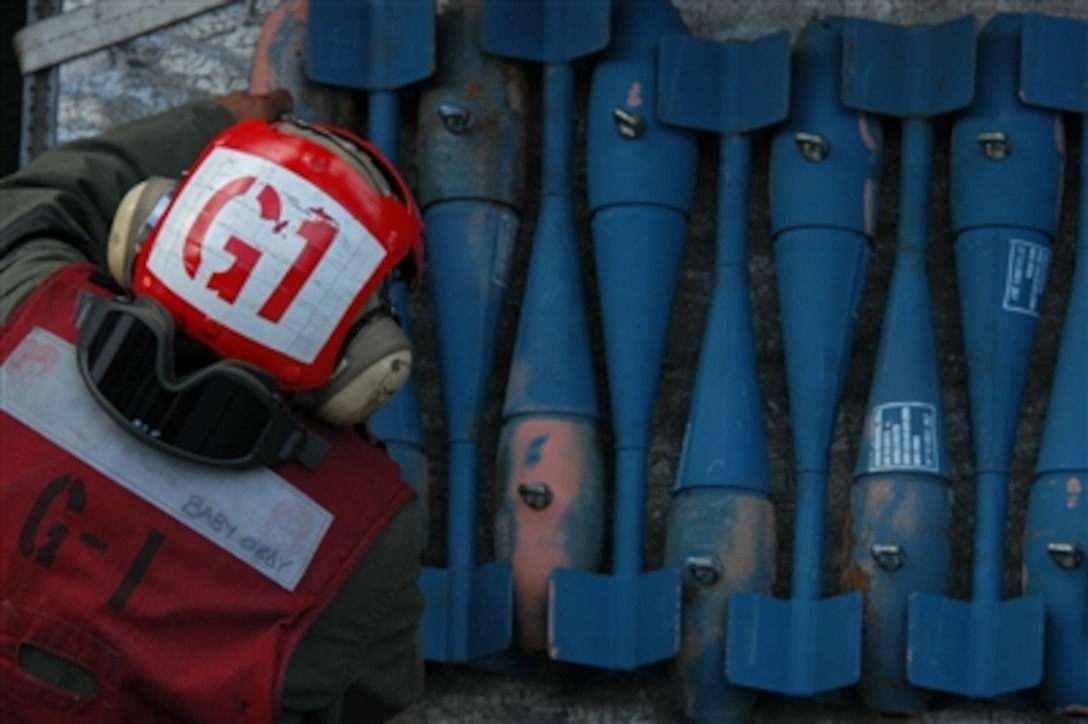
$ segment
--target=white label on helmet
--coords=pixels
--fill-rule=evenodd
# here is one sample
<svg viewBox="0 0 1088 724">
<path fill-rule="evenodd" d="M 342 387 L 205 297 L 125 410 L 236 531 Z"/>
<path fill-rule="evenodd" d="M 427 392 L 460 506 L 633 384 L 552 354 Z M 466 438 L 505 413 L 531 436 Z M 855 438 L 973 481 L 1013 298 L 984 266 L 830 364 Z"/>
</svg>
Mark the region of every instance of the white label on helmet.
<svg viewBox="0 0 1088 724">
<path fill-rule="evenodd" d="M 158 452 L 125 432 L 97 405 L 79 375 L 73 345 L 41 328 L 35 328 L 19 344 L 0 368 L 0 409 L 47 439 L 285 589 L 293 591 L 304 574 L 334 518 L 330 512 L 285 479 L 266 468 L 237 471 L 202 466 Z"/>
<path fill-rule="evenodd" d="M 216 148 L 192 174 L 162 225 L 147 262 L 148 271 L 189 304 L 227 328 L 267 348 L 307 364 L 318 355 L 360 291 L 387 254 L 374 235 L 331 196 L 300 175 L 260 157 L 228 148 Z"/>
</svg>

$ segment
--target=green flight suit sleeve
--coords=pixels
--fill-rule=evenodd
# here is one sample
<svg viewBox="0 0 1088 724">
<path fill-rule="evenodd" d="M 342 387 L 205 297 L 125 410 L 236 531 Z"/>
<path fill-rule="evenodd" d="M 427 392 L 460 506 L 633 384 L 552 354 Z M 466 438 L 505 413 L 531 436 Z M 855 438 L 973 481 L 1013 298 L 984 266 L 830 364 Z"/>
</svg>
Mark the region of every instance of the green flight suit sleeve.
<svg viewBox="0 0 1088 724">
<path fill-rule="evenodd" d="M 14 174 L 0 180 L 0 322 L 5 321 L 13 308 L 45 277 L 67 263 L 89 259 L 105 269 L 106 247 L 114 211 L 129 188 L 151 176 L 180 177 L 212 138 L 235 120 L 230 112 L 217 102 L 210 100 L 187 104 L 149 118 L 122 125 L 95 137 L 71 141 L 49 149 Z"/>
<path fill-rule="evenodd" d="M 422 694 L 424 671 L 419 624 L 425 601 L 416 581 L 420 575 L 419 548 L 421 519 L 420 504 L 416 499 L 405 506 L 393 519 L 330 604 L 305 635 L 290 660 L 282 690 L 279 724 L 334 724 L 338 722 L 366 724 L 385 721 L 415 701 Z"/>
</svg>

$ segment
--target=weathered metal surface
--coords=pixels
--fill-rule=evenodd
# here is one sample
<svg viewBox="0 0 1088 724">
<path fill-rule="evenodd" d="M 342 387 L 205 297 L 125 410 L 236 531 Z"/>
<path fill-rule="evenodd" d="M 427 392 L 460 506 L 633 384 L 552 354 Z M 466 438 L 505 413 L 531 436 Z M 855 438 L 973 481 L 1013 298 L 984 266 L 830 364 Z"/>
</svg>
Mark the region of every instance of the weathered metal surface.
<svg viewBox="0 0 1088 724">
<path fill-rule="evenodd" d="M 793 460 L 797 486 L 808 485 L 807 510 L 799 510 L 795 528 L 797 550 L 793 565 L 793 597 L 817 598 L 821 593 L 825 557 L 822 550 L 825 503 L 828 497 L 831 448 L 839 403 L 842 397 L 875 225 L 884 142 L 879 122 L 869 115 L 844 107 L 839 100 L 843 51 L 843 18 L 814 19 L 805 27 L 794 49 L 790 117 L 776 129 L 771 144 L 771 212 L 793 445 Z M 843 620 L 813 624 L 836 627 L 851 642 L 859 635 L 861 620 Z M 835 660 L 844 670 L 838 678 L 857 669 L 856 650 Z"/>
<path fill-rule="evenodd" d="M 1046 643 L 1043 681 L 1039 689 L 1043 703 L 1049 708 L 1080 715 L 1088 711 L 1088 580 L 1083 561 L 1088 535 L 1088 510 L 1083 501 L 1084 484 L 1088 476 L 1088 312 L 1088 158 L 1082 142 L 1078 174 L 1079 188 L 1074 267 L 1035 471 L 1036 477 L 1029 501 L 1024 551 L 1024 593 L 1044 596 L 1046 609 Z M 1023 99 L 1030 104 L 1077 113 L 1083 121 L 1088 115 L 1088 96 L 1084 92 L 1088 66 L 1083 50 L 1088 36 L 1088 21 L 1028 14 L 1024 20 Z"/>
<path fill-rule="evenodd" d="M 924 711 L 933 695 L 930 691 L 913 686 L 907 680 L 907 630 L 908 604 L 912 595 L 919 592 L 944 594 L 950 586 L 951 489 L 946 482 L 934 476 L 898 474 L 893 476 L 875 475 L 859 479 L 852 487 L 849 524 L 844 541 L 843 558 L 849 562 L 841 574 L 841 588 L 862 594 L 865 638 L 859 692 L 867 708 L 888 713 L 907 713 Z"/>
<path fill-rule="evenodd" d="M 495 520 L 495 557 L 510 560 L 515 578 L 516 604 L 515 621 L 518 646 L 529 654 L 548 650 L 548 590 L 551 573 L 556 568 L 589 571 L 597 570 L 601 567 L 605 536 L 604 519 L 604 490 L 599 437 L 593 421 L 527 416 L 505 426 L 499 444 L 497 480 L 506 481 Z"/>
<path fill-rule="evenodd" d="M 610 0 L 489 0 L 484 17 L 483 46 L 490 52 L 531 62 L 564 64 L 578 60 L 607 46 L 610 38 L 609 28 Z"/>
<path fill-rule="evenodd" d="M 620 3 L 615 9 L 611 45 L 594 66 L 587 109 L 586 173 L 603 340 L 613 438 L 612 570 L 610 576 L 561 575 L 556 581 L 555 651 L 565 660 L 628 670 L 668 658 L 675 652 L 679 581 L 675 572 L 643 574 L 645 505 L 648 480 L 647 460 L 655 397 L 686 232 L 686 213 L 690 209 L 695 178 L 696 144 L 695 134 L 663 125 L 656 116 L 657 89 L 656 66 L 658 39 L 666 32 L 683 30 L 677 13 L 667 1 Z M 575 615 L 559 615 L 578 606 L 600 610 L 580 621 Z M 646 610 L 662 610 L 660 620 L 646 619 Z"/>
<path fill-rule="evenodd" d="M 918 596 L 910 603 L 910 678 L 917 683 L 975 698 L 988 698 L 1034 687 L 1042 676 L 1044 611 L 1042 597 L 1031 595 L 1003 600 L 1005 535 L 1011 458 L 1044 290 L 1060 198 L 1063 147 L 1058 146 L 1060 123 L 1055 114 L 1026 106 L 1019 100 L 1021 16 L 1006 14 L 993 17 L 979 36 L 979 73 L 975 102 L 957 117 L 952 133 L 952 222 L 957 235 L 955 246 L 975 456 L 975 507 L 971 602 L 936 596 Z"/>
<path fill-rule="evenodd" d="M 483 199 L 469 198 L 438 202 L 424 211 L 427 227 L 428 279 L 435 306 L 434 310 L 444 401 L 446 439 L 450 442 L 480 444 L 482 416 L 488 402 L 499 320 L 509 281 L 510 264 L 520 220 L 515 209 Z"/>
<path fill-rule="evenodd" d="M 19 165 L 23 166 L 42 151 L 56 143 L 57 109 L 57 98 L 59 90 L 59 67 L 53 67 L 24 76 L 23 84 L 19 153 Z M 27 8 L 26 14 L 27 22 L 34 22 L 60 12 L 60 0 L 26 0 Z"/>
<path fill-rule="evenodd" d="M 714 550 L 715 544 L 741 537 L 755 543 L 770 539 L 772 551 L 775 528 L 759 529 L 760 524 L 774 526 L 770 510 L 752 520 L 755 531 L 734 518 L 715 534 L 699 525 L 685 531 L 687 525 L 698 521 L 685 512 L 692 501 L 751 501 L 757 508 L 768 507 L 769 475 L 747 275 L 748 221 L 746 210 L 750 195 L 751 132 L 783 119 L 789 99 L 788 41 L 782 33 L 747 43 L 726 44 L 674 34 L 663 37 L 658 56 L 659 112 L 665 123 L 719 133 L 717 190 L 718 208 L 715 262 L 717 277 L 711 296 L 695 384 L 668 527 L 667 561 L 710 587 L 723 578 L 739 585 L 715 588 L 717 595 L 685 597 L 680 630 L 687 647 L 678 652 L 672 671 L 673 686 L 686 711 L 700 715 L 742 717 L 755 701 L 751 691 L 741 690 L 725 677 L 735 616 L 726 616 L 729 595 L 739 592 L 767 595 L 773 574 L 760 546 L 751 549 L 751 565 L 732 572 Z M 766 69 L 759 85 L 751 83 L 742 70 L 750 65 Z M 701 649 L 692 649 L 692 637 L 701 637 Z"/>
<path fill-rule="evenodd" d="M 579 498 L 568 503 L 576 513 L 576 520 L 562 519 L 558 533 L 566 558 L 578 567 L 553 569 L 548 605 L 548 648 L 554 658 L 567 648 L 567 637 L 578 637 L 588 618 L 578 615 L 578 606 L 594 613 L 596 608 L 578 594 L 564 593 L 563 578 L 577 580 L 587 567 L 599 565 L 595 536 L 603 527 L 603 471 L 597 429 L 599 415 L 585 294 L 582 283 L 573 193 L 575 77 L 572 61 L 606 45 L 609 35 L 607 2 L 522 2 L 487 2 L 483 18 L 483 46 L 490 53 L 544 64 L 542 75 L 539 207 L 503 409 L 504 423 L 499 442 L 500 485 L 507 501 L 521 500 L 517 491 L 527 480 L 521 476 L 524 464 L 546 460 L 547 484 L 559 498 L 556 484 Z M 540 608 L 543 601 L 540 580 L 548 571 L 537 562 L 554 560 L 553 540 L 534 534 L 532 526 L 538 518 L 531 515 L 524 521 L 519 517 L 510 533 L 516 538 L 515 580 L 529 587 L 519 591 L 519 619 L 528 647 L 539 647 Z M 566 527 L 569 523 L 591 526 L 593 534 Z M 526 434 L 517 429 L 530 423 L 544 426 Z M 505 450 L 509 444 L 526 445 L 523 449 Z M 535 510 L 522 502 L 521 510 Z"/>
<path fill-rule="evenodd" d="M 900 26 L 853 17 L 846 23 L 842 97 L 848 106 L 869 112 L 901 118 L 937 116 L 963 108 L 973 98 L 975 59 L 975 17 L 966 15 L 953 21 L 931 25 Z"/>
<path fill-rule="evenodd" d="M 790 112 L 787 121 L 776 128 L 771 143 L 773 173 L 770 192 L 772 230 L 777 235 L 799 228 L 829 228 L 846 232 L 845 239 L 859 233 L 867 238 L 859 283 L 868 259 L 868 243 L 876 233 L 883 155 L 884 138 L 879 117 L 846 108 L 839 100 L 843 49 L 842 30 L 844 18 L 834 16 L 816 19 L 807 24 L 793 46 L 792 55 Z M 843 359 L 849 355 L 849 338 L 834 348 Z M 855 268 L 855 263 L 842 266 L 846 271 Z M 838 371 L 839 364 L 830 367 Z"/>
<path fill-rule="evenodd" d="M 247 87 L 251 69 L 252 53 L 261 29 L 262 17 L 279 3 L 275 0 L 259 0 L 250 13 L 249 3 L 236 2 L 108 48 L 65 63 L 59 69 L 59 96 L 56 108 L 56 141 L 62 141 L 94 134 L 98 130 L 143 117 L 182 103 L 208 98 L 212 94 Z M 63 0 L 64 10 L 91 4 L 96 0 Z"/>
<path fill-rule="evenodd" d="M 279 88 L 293 89 L 293 113 L 304 120 L 325 122 L 347 127 L 354 124 L 350 99 L 340 88 L 312 81 L 306 73 L 305 45 L 307 32 L 308 0 L 290 0 L 273 9 L 265 19 L 254 49 L 249 88 L 255 92 L 266 92 Z"/>
<path fill-rule="evenodd" d="M 789 38 L 779 33 L 747 43 L 717 44 L 671 37 L 662 42 L 660 75 L 669 91 L 660 107 L 665 120 L 721 133 L 719 152 L 718 272 L 695 391 L 697 398 L 683 453 L 681 481 L 693 484 L 689 463 L 704 474 L 700 484 L 722 479 L 728 489 L 769 492 L 762 416 L 756 403 L 760 396 L 754 362 L 755 344 L 748 298 L 747 265 L 747 212 L 751 163 L 751 132 L 786 118 L 790 94 Z M 822 642 L 818 631 L 836 631 L 850 624 L 838 602 L 818 602 L 819 590 L 811 585 L 812 569 L 821 570 L 826 476 L 807 473 L 798 476 L 793 598 L 788 602 L 777 601 L 764 592 L 735 591 L 730 608 L 723 663 L 730 684 L 808 696 L 837 681 L 833 689 L 856 680 L 856 653 L 849 644 L 821 654 L 820 672 L 809 666 Z M 723 425 L 714 425 L 700 415 L 720 402 Z M 757 84 L 744 70 L 759 66 L 764 72 Z M 731 441 L 726 445 L 714 444 L 723 437 Z M 718 464 L 705 463 L 721 454 Z"/>
<path fill-rule="evenodd" d="M 698 154 L 696 134 L 690 130 L 661 123 L 658 112 L 657 48 L 661 37 L 667 33 L 682 33 L 686 31 L 678 13 L 668 0 L 624 0 L 614 11 L 611 43 L 593 65 L 586 116 L 586 200 L 591 214 L 609 208 L 660 206 L 679 212 L 684 218 L 691 210 L 695 193 L 695 170 Z M 684 240 L 665 235 L 657 244 L 683 247 Z M 661 290 L 650 297 L 666 300 L 671 309 L 673 296 Z M 677 275 L 662 273 L 662 283 L 668 283 Z M 652 240 L 659 235 L 651 232 L 645 235 Z M 594 234 L 594 242 L 599 243 L 601 234 Z"/>
<path fill-rule="evenodd" d="M 754 706 L 758 692 L 753 689 L 732 686 L 725 679 L 722 663 L 725 659 L 726 635 L 730 597 L 737 591 L 769 596 L 774 582 L 776 545 L 774 507 L 770 500 L 760 495 L 716 487 L 691 487 L 678 491 L 670 507 L 664 552 L 666 563 L 682 570 L 682 610 L 680 650 L 670 663 L 670 675 L 680 711 L 687 719 L 723 722 L 744 720 Z"/>
<path fill-rule="evenodd" d="M 107 0 L 70 11 L 52 15 L 33 22 L 15 34 L 13 41 L 21 71 L 26 74 L 46 69 L 76 57 L 96 51 L 226 4 L 235 0 L 190 0 L 186 2 L 168 2 L 164 0 L 149 0 L 139 3 L 111 2 Z"/>
<path fill-rule="evenodd" d="M 483 54 L 480 44 L 481 1 L 446 3 L 438 17 L 436 57 L 436 71 L 421 94 L 417 122 L 417 164 L 420 170 L 417 194 L 420 205 L 425 208 L 436 202 L 460 199 L 484 199 L 509 206 L 517 213 L 525 203 L 529 98 L 525 68 L 522 64 Z"/>
<path fill-rule="evenodd" d="M 424 79 L 433 73 L 435 65 L 434 42 L 435 17 L 433 0 L 310 0 L 310 19 L 307 44 L 308 72 L 311 78 L 320 82 L 371 91 L 386 91 L 403 87 Z"/>
<path fill-rule="evenodd" d="M 512 636 L 512 597 L 509 562 L 500 560 L 478 566 L 450 563 L 443 569 L 427 566 L 423 571 L 418 583 L 427 603 L 421 623 L 422 650 L 425 660 L 437 662 L 468 663 L 508 650 Z"/>
<path fill-rule="evenodd" d="M 513 62 L 484 57 L 479 45 L 480 2 L 472 1 L 447 4 L 438 20 L 438 53 L 442 70 L 421 96 L 417 124 L 417 162 L 425 225 L 428 274 L 433 299 L 447 444 L 446 571 L 426 568 L 428 578 L 457 577 L 456 569 L 473 569 L 477 564 L 478 496 L 490 487 L 482 484 L 480 453 L 482 419 L 487 407 L 501 311 L 507 288 L 525 181 L 526 124 L 522 108 L 526 91 L 524 74 Z M 427 655 L 438 660 L 469 661 L 467 654 L 495 654 L 509 649 L 513 641 L 513 578 L 508 560 L 485 578 L 469 579 L 466 589 L 428 602 L 428 611 L 448 607 L 439 625 L 461 629 L 466 646 L 428 647 Z M 446 115 L 454 106 L 469 115 L 453 126 Z M 449 629 L 445 632 L 447 642 L 456 643 Z"/>
<path fill-rule="evenodd" d="M 847 106 L 901 119 L 902 149 L 896 254 L 856 473 L 857 485 L 877 477 L 892 479 L 895 487 L 948 481 L 949 461 L 933 315 L 932 293 L 925 266 L 930 236 L 929 211 L 933 173 L 934 129 L 932 118 L 968 105 L 975 91 L 975 18 L 967 16 L 938 25 L 906 27 L 850 17 L 844 27 L 843 101 Z M 902 670 L 898 662 L 906 662 L 907 672 L 925 670 L 930 662 L 911 657 L 900 634 L 904 626 L 904 604 L 913 591 L 888 589 L 890 594 L 866 598 L 866 662 L 886 664 L 887 668 L 869 673 L 883 684 L 883 693 L 871 688 L 867 692 L 873 705 L 925 707 L 924 693 L 906 694 L 895 685 Z M 938 539 L 932 540 L 919 564 L 931 567 L 927 580 L 947 583 L 949 560 Z M 888 514 L 878 502 L 875 510 L 851 508 L 855 528 L 877 523 Z M 921 517 L 914 525 L 922 528 L 925 519 L 942 517 L 948 513 L 921 505 L 892 513 L 897 516 L 910 512 Z M 947 506 L 947 499 L 938 494 L 918 492 L 918 501 Z M 851 499 L 866 505 L 875 501 L 869 496 Z M 856 566 L 860 554 L 855 546 L 852 560 Z M 886 652 L 873 659 L 872 651 Z M 919 625 L 917 632 L 931 630 Z"/>
<path fill-rule="evenodd" d="M 1088 563 L 1084 560 L 1088 547 L 1088 503 L 1084 498 L 1088 471 L 1052 472 L 1041 474 L 1034 484 L 1029 502 L 1024 549 L 1023 583 L 1025 591 L 1046 596 L 1045 676 L 1038 691 L 1046 708 L 1070 714 L 1088 714 L 1088 573 Z"/>
<path fill-rule="evenodd" d="M 425 568 L 425 577 L 434 582 L 429 590 L 437 592 L 448 577 L 449 584 L 477 566 L 478 498 L 486 488 L 481 474 L 480 429 L 494 354 L 498 317 L 508 275 L 508 260 L 518 220 L 511 209 L 480 198 L 435 203 L 425 211 L 431 288 L 437 307 L 434 311 L 444 398 L 446 440 L 446 506 L 441 515 L 446 522 L 445 571 L 435 567 Z M 450 588 L 448 594 L 428 598 L 424 632 L 425 654 L 430 660 L 463 662 L 507 649 L 511 645 L 513 583 L 508 562 L 485 576 L 468 575 L 460 588 Z"/>
<path fill-rule="evenodd" d="M 241 2 L 63 65 L 58 71 L 56 104 L 46 113 L 59 141 L 82 136 L 188 101 L 245 86 L 261 17 L 279 4 L 279 0 L 258 0 L 252 17 Z M 574 665 L 550 664 L 532 679 L 500 676 L 460 666 L 430 666 L 423 698 L 395 720 L 404 724 L 465 721 L 493 722 L 672 721 L 680 718 L 668 680 L 640 673 L 600 676 Z M 714 270 L 717 168 L 711 143 L 702 145 L 700 175 L 655 412 L 655 426 L 650 448 L 645 554 L 648 567 L 660 566 L 667 509 L 672 497 Z M 784 28 L 795 37 L 812 17 L 829 13 L 861 16 L 896 23 L 934 23 L 975 12 L 980 23 L 998 11 L 1037 11 L 1088 20 L 1088 6 L 1080 0 L 897 0 L 837 3 L 819 0 L 772 3 L 675 0 L 691 33 L 721 40 L 754 38 Z M 795 485 L 792 475 L 791 436 L 769 213 L 770 200 L 766 148 L 761 138 L 754 148 L 749 265 L 760 377 L 780 540 L 791 541 Z M 933 280 L 934 316 L 948 432 L 953 530 L 969 530 L 973 500 L 965 372 L 951 244 L 947 173 L 947 126 L 937 131 L 931 212 L 936 243 L 929 264 Z M 863 421 L 892 266 L 900 137 L 891 131 L 885 149 L 885 176 L 871 259 L 830 460 L 832 481 L 849 479 Z M 1073 271 L 1077 203 L 1068 202 L 1063 210 L 1012 469 L 1006 551 L 1013 570 L 1020 566 L 1024 518 Z M 443 479 L 446 462 L 441 439 L 442 414 L 429 288 L 411 298 L 429 457 L 436 479 Z M 1043 711 L 943 698 L 938 708 L 913 716 L 918 722 L 993 722 L 1044 724 L 1055 719 Z M 812 702 L 763 699 L 748 720 L 753 723 L 871 721 L 875 715 Z M 504 310 L 492 389 L 502 397 L 532 229 L 523 223 L 513 258 L 509 301 Z M 833 590 L 841 569 L 841 529 L 848 507 L 848 485 L 832 484 L 829 490 L 824 589 Z M 501 417 L 494 399 L 481 432 L 485 457 L 494 453 Z M 776 595 L 787 595 L 792 556 L 788 546 L 779 550 Z M 442 562 L 444 520 L 437 516 L 428 561 Z M 952 568 L 952 596 L 970 592 L 966 565 Z M 969 561 L 971 536 L 953 537 L 952 550 L 957 560 Z M 404 148 L 400 164 L 411 180 L 415 173 L 411 147 Z M 576 209 L 583 166 L 577 154 L 574 163 Z M 483 518 L 479 530 L 482 543 L 491 544 L 490 518 Z M 589 235 L 579 219 L 583 259 L 589 259 Z M 583 139 L 582 110 L 575 106 L 576 143 Z M 1071 196 L 1076 194 L 1077 174 L 1069 173 L 1065 181 Z M 1068 636 L 1069 652 L 1083 652 L 1086 647 Z M 440 503 L 445 491 L 436 485 L 431 497 Z M 412 118 L 405 118 L 404 134 L 410 139 Z M 1076 573 L 1067 580 L 1078 586 L 1085 580 Z M 589 63 L 581 66 L 579 79 L 586 81 Z M 530 168 L 536 168 L 536 152 L 529 151 Z M 481 500 L 482 512 L 492 504 L 486 494 Z M 597 346 L 598 380 L 604 375 Z M 1079 134 L 1074 134 L 1071 151 L 1077 153 Z"/>
</svg>

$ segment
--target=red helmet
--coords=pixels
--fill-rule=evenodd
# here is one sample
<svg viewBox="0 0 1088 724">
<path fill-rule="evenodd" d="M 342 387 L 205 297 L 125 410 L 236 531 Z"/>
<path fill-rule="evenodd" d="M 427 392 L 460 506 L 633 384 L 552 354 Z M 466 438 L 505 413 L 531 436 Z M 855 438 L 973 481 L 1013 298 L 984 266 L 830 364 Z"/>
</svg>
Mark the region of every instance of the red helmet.
<svg viewBox="0 0 1088 724">
<path fill-rule="evenodd" d="M 143 241 L 126 271 L 133 295 L 153 298 L 171 314 L 180 329 L 224 358 L 251 364 L 271 374 L 283 391 L 311 390 L 326 384 L 340 360 L 345 341 L 364 304 L 390 274 L 400 269 L 415 284 L 423 267 L 422 217 L 403 179 L 372 145 L 339 129 L 289 119 L 271 123 L 255 120 L 238 123 L 217 136 L 178 184 L 162 213 L 149 216 Z"/>
</svg>

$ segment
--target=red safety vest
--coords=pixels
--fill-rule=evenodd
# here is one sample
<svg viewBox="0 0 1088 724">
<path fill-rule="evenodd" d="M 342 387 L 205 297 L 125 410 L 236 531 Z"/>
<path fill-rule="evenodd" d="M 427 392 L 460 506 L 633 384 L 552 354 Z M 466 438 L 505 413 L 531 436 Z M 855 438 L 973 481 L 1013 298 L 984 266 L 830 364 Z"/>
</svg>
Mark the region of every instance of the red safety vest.
<svg viewBox="0 0 1088 724">
<path fill-rule="evenodd" d="M 0 719 L 5 723 L 197 721 L 201 722 L 274 721 L 286 666 L 298 642 L 389 521 L 414 494 L 402 481 L 396 463 L 350 430 L 323 427 L 319 433 L 334 445 L 316 472 L 291 462 L 277 467 L 273 479 L 292 490 L 296 489 L 333 517 L 292 590 L 259 571 L 260 564 L 287 566 L 287 556 L 273 545 L 246 538 L 255 558 L 248 562 L 212 542 L 207 535 L 228 535 L 237 524 L 191 497 L 184 512 L 208 528 L 205 536 L 182 522 L 184 515 L 169 515 L 8 413 L 6 407 L 0 419 Z M 91 266 L 78 264 L 55 273 L 20 305 L 0 333 L 0 365 L 24 339 L 45 329 L 70 343 L 75 339 L 74 313 L 78 292 L 107 293 L 91 281 Z M 43 682 L 18 664 L 23 646 L 36 647 L 74 662 L 97 677 L 97 695 L 81 696 Z"/>
</svg>

